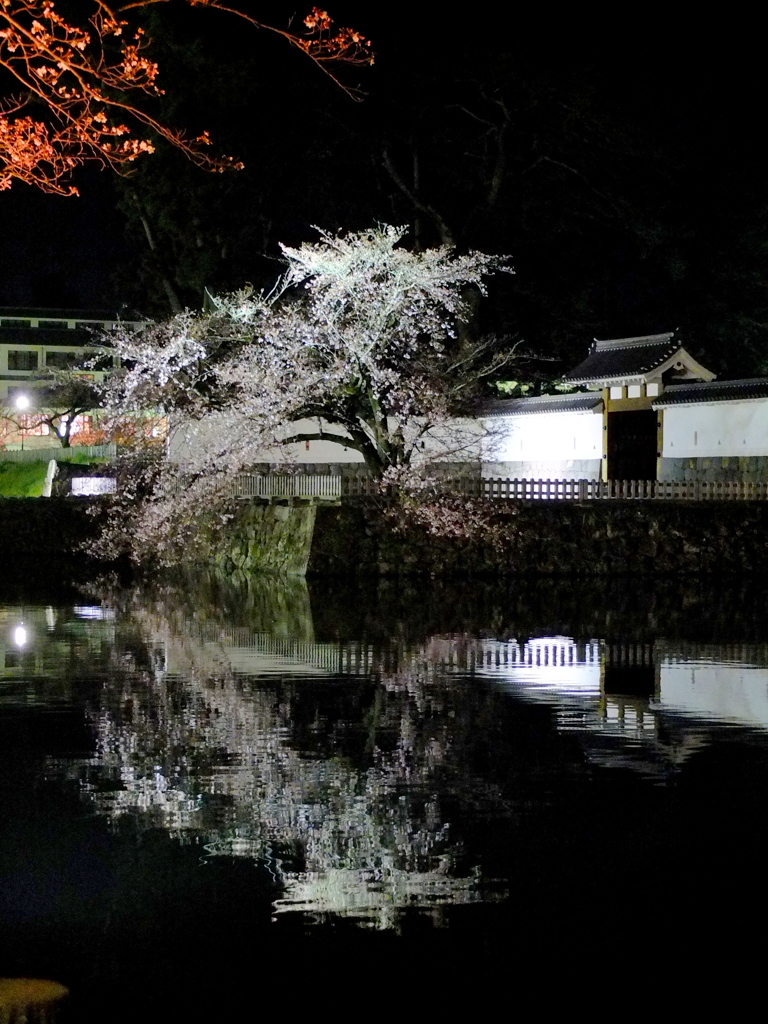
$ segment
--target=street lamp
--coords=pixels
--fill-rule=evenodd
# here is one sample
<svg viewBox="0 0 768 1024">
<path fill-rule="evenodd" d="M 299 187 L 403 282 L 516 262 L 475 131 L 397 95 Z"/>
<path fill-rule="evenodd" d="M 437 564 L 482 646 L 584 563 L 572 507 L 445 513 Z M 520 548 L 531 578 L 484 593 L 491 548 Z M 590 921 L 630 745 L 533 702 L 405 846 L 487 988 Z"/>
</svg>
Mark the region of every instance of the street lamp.
<svg viewBox="0 0 768 1024">
<path fill-rule="evenodd" d="M 30 398 L 25 394 L 18 394 L 15 399 L 15 404 L 18 411 L 23 415 L 30 406 Z M 22 452 L 24 449 L 24 432 L 23 419 L 20 418 L 21 448 Z"/>
</svg>

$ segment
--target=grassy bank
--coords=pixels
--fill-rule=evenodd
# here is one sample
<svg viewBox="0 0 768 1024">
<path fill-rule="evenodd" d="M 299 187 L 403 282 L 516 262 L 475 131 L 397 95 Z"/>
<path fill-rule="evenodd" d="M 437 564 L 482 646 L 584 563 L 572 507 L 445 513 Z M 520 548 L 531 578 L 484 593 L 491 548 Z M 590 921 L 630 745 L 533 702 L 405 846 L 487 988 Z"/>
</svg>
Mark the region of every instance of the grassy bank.
<svg viewBox="0 0 768 1024">
<path fill-rule="evenodd" d="M 0 462 L 0 497 L 38 497 L 42 495 L 47 473 L 48 461 L 22 463 Z"/>
</svg>

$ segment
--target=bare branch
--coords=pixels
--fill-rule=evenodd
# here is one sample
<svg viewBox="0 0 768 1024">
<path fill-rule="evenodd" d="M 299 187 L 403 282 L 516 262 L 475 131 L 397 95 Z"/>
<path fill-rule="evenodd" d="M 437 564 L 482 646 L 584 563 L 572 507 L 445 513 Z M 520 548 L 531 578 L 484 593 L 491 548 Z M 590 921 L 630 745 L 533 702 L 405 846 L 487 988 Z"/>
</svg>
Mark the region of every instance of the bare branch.
<svg viewBox="0 0 768 1024">
<path fill-rule="evenodd" d="M 449 226 L 440 213 L 433 207 L 421 201 L 406 184 L 396 169 L 389 155 L 388 151 L 384 150 L 383 155 L 384 165 L 393 181 L 413 205 L 417 209 L 428 216 L 433 221 L 439 232 L 442 243 L 451 246 L 455 246 L 455 239 Z"/>
</svg>

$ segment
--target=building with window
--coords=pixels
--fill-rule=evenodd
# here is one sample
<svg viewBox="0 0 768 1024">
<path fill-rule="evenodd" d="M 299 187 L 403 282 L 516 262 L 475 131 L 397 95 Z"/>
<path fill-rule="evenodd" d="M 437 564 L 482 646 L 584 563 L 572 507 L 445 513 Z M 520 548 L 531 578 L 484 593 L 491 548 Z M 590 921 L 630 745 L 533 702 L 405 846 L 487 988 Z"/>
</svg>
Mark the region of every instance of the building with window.
<svg viewBox="0 0 768 1024">
<path fill-rule="evenodd" d="M 137 330 L 143 323 L 139 320 L 126 320 L 113 310 L 77 311 L 73 310 L 0 308 L 0 411 L 0 446 L 14 448 L 23 443 L 28 447 L 58 446 L 59 440 L 51 434 L 51 427 L 41 421 L 40 410 L 49 399 L 53 371 L 73 370 L 86 381 L 97 382 L 119 364 L 119 358 L 105 344 L 105 335 L 117 325 Z M 70 426 L 72 438 L 93 432 L 94 415 L 82 412 Z"/>
</svg>

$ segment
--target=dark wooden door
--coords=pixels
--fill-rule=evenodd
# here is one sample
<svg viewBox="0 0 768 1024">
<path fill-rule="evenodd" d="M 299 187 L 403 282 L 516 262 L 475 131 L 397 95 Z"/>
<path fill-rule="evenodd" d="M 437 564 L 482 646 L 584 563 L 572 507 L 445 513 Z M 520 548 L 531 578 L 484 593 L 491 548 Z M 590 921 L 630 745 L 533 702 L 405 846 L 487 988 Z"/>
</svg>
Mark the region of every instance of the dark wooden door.
<svg viewBox="0 0 768 1024">
<path fill-rule="evenodd" d="M 616 480 L 656 480 L 657 438 L 657 414 L 651 410 L 642 411 L 617 412 L 608 414 L 608 478 Z"/>
</svg>

